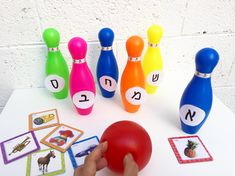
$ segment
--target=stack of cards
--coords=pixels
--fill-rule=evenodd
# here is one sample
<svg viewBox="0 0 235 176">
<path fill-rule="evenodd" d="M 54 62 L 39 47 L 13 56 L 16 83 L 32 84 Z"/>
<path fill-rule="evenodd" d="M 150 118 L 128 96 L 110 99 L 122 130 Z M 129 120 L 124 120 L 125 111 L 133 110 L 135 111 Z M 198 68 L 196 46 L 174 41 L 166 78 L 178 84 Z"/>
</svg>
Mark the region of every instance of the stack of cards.
<svg viewBox="0 0 235 176">
<path fill-rule="evenodd" d="M 71 150 L 70 148 L 70 153 L 77 148 L 76 141 L 83 135 L 83 131 L 69 126 L 64 124 L 60 124 L 58 113 L 56 109 L 49 110 L 29 114 L 29 132 L 24 133 L 0 143 L 0 145 L 4 162 L 6 164 L 26 156 L 28 156 L 27 161 L 26 176 L 35 175 L 55 175 L 60 174 L 65 172 L 65 167 L 64 154 L 72 144 L 76 145 Z M 40 146 L 35 134 L 34 131 L 39 130 L 46 129 L 44 128 L 57 127 L 39 141 L 51 148 L 40 150 Z M 88 140 L 86 141 L 94 139 L 92 148 L 87 149 L 87 145 L 83 148 L 78 149 L 83 151 L 86 147 L 86 153 L 82 155 L 85 156 L 84 157 L 92 151 L 99 142 L 97 137 L 93 137 L 85 140 Z M 74 161 L 72 163 L 74 167 L 80 165 L 84 161 L 78 161 L 79 164 L 74 165 Z M 69 157 L 72 157 L 71 153 Z"/>
<path fill-rule="evenodd" d="M 76 129 L 67 125 L 63 124 L 60 124 L 59 121 L 58 113 L 56 109 L 52 109 L 50 110 L 33 113 L 29 115 L 29 130 L 38 130 L 52 127 L 56 126 L 57 127 L 53 130 L 43 138 L 40 142 L 44 144 L 61 152 L 65 152 L 72 144 L 82 136 L 83 132 L 82 130 Z"/>
</svg>

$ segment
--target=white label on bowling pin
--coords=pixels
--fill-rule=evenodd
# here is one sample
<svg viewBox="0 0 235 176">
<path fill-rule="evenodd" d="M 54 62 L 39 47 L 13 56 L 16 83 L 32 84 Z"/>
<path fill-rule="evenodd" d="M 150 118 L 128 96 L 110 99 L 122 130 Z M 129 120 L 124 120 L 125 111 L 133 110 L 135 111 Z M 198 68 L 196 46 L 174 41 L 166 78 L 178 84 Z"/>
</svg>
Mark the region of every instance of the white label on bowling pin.
<svg viewBox="0 0 235 176">
<path fill-rule="evenodd" d="M 201 109 L 195 106 L 188 104 L 183 105 L 180 109 L 180 117 L 183 123 L 185 123 L 187 125 L 192 126 L 196 126 L 200 124 L 203 120 L 205 117 L 205 112 Z"/>
<path fill-rule="evenodd" d="M 50 91 L 54 93 L 61 91 L 64 87 L 65 86 L 65 82 L 64 78 L 57 75 L 50 75 L 46 77 L 45 82 L 45 87 Z"/>
<path fill-rule="evenodd" d="M 146 95 L 146 93 L 145 89 L 144 89 L 140 87 L 131 87 L 133 88 L 129 88 L 126 92 L 125 95 L 127 100 L 130 104 L 137 105 L 139 105 L 143 103 L 145 99 Z"/>
<path fill-rule="evenodd" d="M 116 90 L 117 86 L 116 80 L 109 76 L 101 76 L 99 80 L 101 87 L 107 91 L 112 92 Z"/>
<path fill-rule="evenodd" d="M 90 107 L 94 104 L 95 96 L 93 92 L 89 91 L 80 91 L 73 95 L 73 102 L 77 108 L 86 109 Z"/>
<path fill-rule="evenodd" d="M 150 84 L 152 86 L 158 86 L 162 79 L 162 71 L 157 70 L 155 71 L 154 71 L 148 74 L 147 76 L 147 80 L 148 84 Z"/>
</svg>

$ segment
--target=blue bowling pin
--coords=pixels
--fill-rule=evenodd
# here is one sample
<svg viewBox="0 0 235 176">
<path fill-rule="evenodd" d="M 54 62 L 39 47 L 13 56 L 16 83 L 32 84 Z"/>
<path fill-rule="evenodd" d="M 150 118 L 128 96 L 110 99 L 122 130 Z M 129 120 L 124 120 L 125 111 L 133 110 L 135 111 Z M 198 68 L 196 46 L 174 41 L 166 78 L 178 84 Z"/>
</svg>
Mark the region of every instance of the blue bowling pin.
<svg viewBox="0 0 235 176">
<path fill-rule="evenodd" d="M 213 98 L 211 82 L 211 74 L 213 70 L 217 64 L 219 60 L 219 55 L 214 49 L 210 48 L 204 48 L 199 51 L 196 55 L 195 64 L 196 62 L 196 71 L 192 79 L 184 91 L 181 99 L 180 106 L 180 113 L 181 127 L 184 132 L 191 134 L 196 134 L 206 120 L 211 109 Z"/>
<path fill-rule="evenodd" d="M 102 29 L 101 29 L 98 36 L 102 47 L 101 49 L 101 53 L 97 64 L 97 79 L 101 92 L 104 97 L 109 98 L 113 97 L 117 88 L 118 78 L 119 76 L 118 67 L 112 48 L 112 46 L 114 38 L 114 32 L 109 28 L 104 28 Z"/>
</svg>

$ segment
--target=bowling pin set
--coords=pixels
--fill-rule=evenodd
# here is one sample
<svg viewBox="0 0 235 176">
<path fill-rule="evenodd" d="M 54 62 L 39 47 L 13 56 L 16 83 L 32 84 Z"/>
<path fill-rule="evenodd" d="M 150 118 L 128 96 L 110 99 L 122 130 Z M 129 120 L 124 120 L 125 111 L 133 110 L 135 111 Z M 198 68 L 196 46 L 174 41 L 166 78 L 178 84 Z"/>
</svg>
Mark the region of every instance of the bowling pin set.
<svg viewBox="0 0 235 176">
<path fill-rule="evenodd" d="M 45 87 L 58 99 L 63 99 L 67 97 L 69 89 L 73 103 L 79 114 L 84 115 L 89 115 L 92 111 L 96 94 L 96 88 L 93 76 L 86 62 L 87 44 L 85 40 L 79 37 L 75 37 L 70 40 L 68 44 L 68 48 L 73 60 L 72 69 L 70 75 L 68 67 L 64 58 L 59 49 L 60 36 L 58 31 L 52 28 L 48 28 L 43 33 L 43 38 L 48 48 L 48 52 L 46 64 L 46 70 Z M 156 91 L 162 78 L 163 64 L 159 44 L 163 34 L 163 29 L 157 25 L 151 25 L 147 32 L 148 38 L 148 48 L 141 62 L 142 52 L 144 48 L 144 42 L 142 38 L 138 36 L 131 36 L 126 42 L 126 48 L 128 56 L 126 65 L 121 77 L 120 88 L 121 97 L 124 108 L 128 112 L 133 113 L 137 112 L 144 101 L 146 94 L 154 94 Z M 181 99 L 179 113 L 182 130 L 187 133 L 192 134 L 196 133 L 202 126 L 209 114 L 212 104 L 212 99 L 211 74 L 219 59 L 218 53 L 213 48 L 205 48 L 196 53 L 196 71 L 191 81 L 186 88 Z M 117 88 L 119 77 L 118 65 L 113 52 L 112 46 L 114 39 L 114 32 L 109 28 L 104 28 L 99 31 L 98 37 L 101 45 L 101 52 L 97 64 L 96 76 L 99 88 L 103 97 L 110 98 L 114 96 Z"/>
</svg>

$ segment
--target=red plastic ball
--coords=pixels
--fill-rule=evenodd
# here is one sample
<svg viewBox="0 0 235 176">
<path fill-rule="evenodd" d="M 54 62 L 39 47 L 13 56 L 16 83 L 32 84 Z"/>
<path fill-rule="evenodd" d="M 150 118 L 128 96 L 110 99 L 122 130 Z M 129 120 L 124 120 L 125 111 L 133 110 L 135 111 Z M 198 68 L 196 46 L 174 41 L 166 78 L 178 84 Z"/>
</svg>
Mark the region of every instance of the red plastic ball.
<svg viewBox="0 0 235 176">
<path fill-rule="evenodd" d="M 124 168 L 123 164 L 123 160 L 126 154 L 131 153 L 138 166 L 139 170 L 143 169 L 146 166 L 150 159 L 152 151 L 152 145 L 150 137 L 144 128 L 139 125 L 136 123 L 129 121 L 119 121 L 109 126 L 104 132 L 101 138 L 101 142 L 107 141 L 108 143 L 108 148 L 104 156 L 106 159 L 108 163 L 108 168 L 115 172 L 119 172 L 119 173 L 123 172 Z"/>
</svg>

